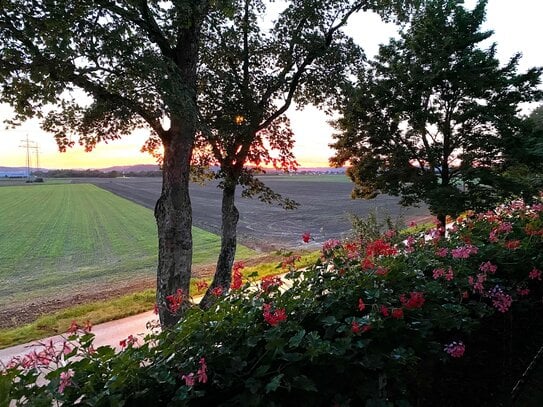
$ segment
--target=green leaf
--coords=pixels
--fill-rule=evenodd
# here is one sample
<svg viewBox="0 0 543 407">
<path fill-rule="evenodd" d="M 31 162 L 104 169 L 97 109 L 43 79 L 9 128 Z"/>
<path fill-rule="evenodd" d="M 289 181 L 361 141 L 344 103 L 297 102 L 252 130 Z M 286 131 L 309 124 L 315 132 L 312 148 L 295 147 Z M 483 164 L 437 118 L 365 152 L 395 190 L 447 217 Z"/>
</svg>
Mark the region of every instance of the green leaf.
<svg viewBox="0 0 543 407">
<path fill-rule="evenodd" d="M 4 375 L 0 374 L 0 407 L 9 407 L 10 401 L 10 394 L 13 384 L 11 375 Z"/>
<path fill-rule="evenodd" d="M 288 343 L 290 347 L 295 347 L 299 346 L 301 342 L 305 335 L 306 331 L 303 329 L 302 329 L 295 334 L 295 335 L 291 337 Z"/>
<path fill-rule="evenodd" d="M 301 376 L 295 376 L 292 381 L 292 386 L 306 391 L 317 392 L 317 389 L 313 381 L 311 381 L 308 377 L 304 375 L 299 375 Z"/>
<path fill-rule="evenodd" d="M 266 386 L 266 393 L 269 393 L 274 391 L 279 387 L 284 374 L 278 374 L 280 375 L 276 375 Z"/>
</svg>

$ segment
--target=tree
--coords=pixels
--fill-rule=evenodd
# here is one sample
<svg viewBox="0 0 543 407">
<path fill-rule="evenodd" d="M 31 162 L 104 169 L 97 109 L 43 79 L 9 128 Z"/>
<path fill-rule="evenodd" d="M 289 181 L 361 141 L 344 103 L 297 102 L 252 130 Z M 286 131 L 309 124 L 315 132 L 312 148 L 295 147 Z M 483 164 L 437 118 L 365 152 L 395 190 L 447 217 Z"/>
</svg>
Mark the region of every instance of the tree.
<svg viewBox="0 0 543 407">
<path fill-rule="evenodd" d="M 61 150 L 73 145 L 72 136 L 90 151 L 97 143 L 125 136 L 137 128 L 146 127 L 161 141 L 164 148 L 162 192 L 155 208 L 159 242 L 159 258 L 157 272 L 157 302 L 162 326 L 172 326 L 181 316 L 169 310 L 166 297 L 179 289 L 188 294 L 192 256 L 192 216 L 188 186 L 190 162 L 198 123 L 196 102 L 198 57 L 201 26 L 211 6 L 207 0 L 158 1 L 99 0 L 59 1 L 4 0 L 0 9 L 0 101 L 12 105 L 15 110 L 14 124 L 35 116 L 42 119 L 42 128 L 53 133 Z"/>
<path fill-rule="evenodd" d="M 359 10 L 365 2 L 308 0 L 301 2 L 289 1 L 270 29 L 265 29 L 261 22 L 269 12 L 267 4 L 260 0 L 241 0 L 236 2 L 234 11 L 230 16 L 222 12 L 211 13 L 204 34 L 206 46 L 202 50 L 200 109 L 204 122 L 208 125 L 204 135 L 220 171 L 217 176 L 222 179 L 222 223 L 221 249 L 213 281 L 201 303 L 205 307 L 211 303 L 213 289 L 220 287 L 225 291 L 229 289 L 237 239 L 236 232 L 239 215 L 235 205 L 236 185 L 242 185 L 244 196 L 256 196 L 264 202 L 279 202 L 284 208 L 295 208 L 295 203 L 278 195 L 254 175 L 262 170 L 263 164 L 286 170 L 294 169 L 297 164 L 292 154 L 293 134 L 284 114 L 295 100 L 300 107 L 309 102 L 324 102 L 329 94 L 334 94 L 350 66 L 361 59 L 362 54 L 349 38 L 340 31 L 352 14 Z"/>
<path fill-rule="evenodd" d="M 340 166 L 350 161 L 349 176 L 356 183 L 352 196 L 370 198 L 382 192 L 400 195 L 403 205 L 425 202 L 443 225 L 447 215 L 455 215 L 466 209 L 487 209 L 503 198 L 519 192 L 518 185 L 502 174 L 504 170 L 506 141 L 520 129 L 522 120 L 518 113 L 519 103 L 534 101 L 542 96 L 537 88 L 542 70 L 534 67 L 523 74 L 516 73 L 520 54 L 516 54 L 502 67 L 496 57 L 496 43 L 484 50 L 477 45 L 491 36 L 492 32 L 481 32 L 480 27 L 485 17 L 486 1 L 480 0 L 471 12 L 454 0 L 433 0 L 413 17 L 410 25 L 402 31 L 401 38 L 381 47 L 378 57 L 358 78 L 358 83 L 346 90 L 346 97 L 342 105 L 343 117 L 336 122 L 338 132 L 332 145 L 337 151 L 331 162 Z"/>
<path fill-rule="evenodd" d="M 292 153 L 293 137 L 288 120 L 284 114 L 294 101 L 300 106 L 310 102 L 324 106 L 327 99 L 336 92 L 352 64 L 359 62 L 362 56 L 361 51 L 340 31 L 351 15 L 360 10 L 373 9 L 389 16 L 395 15 L 402 19 L 415 2 L 391 2 L 376 4 L 366 1 L 332 1 L 312 0 L 285 2 L 284 8 L 268 30 L 261 21 L 269 20 L 270 4 L 259 0 L 239 0 L 232 3 L 234 7 L 211 13 L 204 28 L 199 79 L 201 84 L 198 103 L 202 119 L 200 147 L 196 152 L 201 162 L 220 166 L 220 170 L 215 176 L 221 180 L 220 186 L 223 190 L 222 209 L 221 248 L 213 281 L 200 304 L 205 308 L 212 302 L 212 294 L 219 286 L 224 293 L 229 289 L 237 239 L 236 231 L 239 214 L 235 205 L 235 194 L 238 184 L 243 188 L 242 196 L 256 197 L 267 203 L 277 202 L 285 208 L 295 207 L 294 202 L 277 194 L 256 177 L 264 164 L 285 170 L 293 169 L 297 165 Z M 155 151 L 160 143 L 150 142 L 148 150 Z"/>
<path fill-rule="evenodd" d="M 522 126 L 519 131 L 506 140 L 505 157 L 505 176 L 522 185 L 522 191 L 526 194 L 533 194 L 543 190 L 543 106 L 539 106 L 531 112 L 531 114 L 522 121 Z"/>
</svg>

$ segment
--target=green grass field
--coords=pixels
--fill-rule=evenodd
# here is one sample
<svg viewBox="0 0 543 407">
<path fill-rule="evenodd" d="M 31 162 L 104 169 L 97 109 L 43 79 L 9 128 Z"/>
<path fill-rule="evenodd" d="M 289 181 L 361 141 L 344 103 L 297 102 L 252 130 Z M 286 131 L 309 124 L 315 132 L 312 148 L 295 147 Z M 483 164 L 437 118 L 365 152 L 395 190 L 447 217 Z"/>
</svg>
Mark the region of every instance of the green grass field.
<svg viewBox="0 0 543 407">
<path fill-rule="evenodd" d="M 156 227 L 152 211 L 92 185 L 80 184 L 36 185 L 0 187 L 0 308 L 21 302 L 51 298 L 68 293 L 102 287 L 135 278 L 151 277 L 155 274 L 157 248 Z M 220 246 L 220 237 L 194 227 L 194 264 L 214 263 Z M 250 257 L 254 252 L 244 247 L 238 247 L 238 258 Z"/>
</svg>

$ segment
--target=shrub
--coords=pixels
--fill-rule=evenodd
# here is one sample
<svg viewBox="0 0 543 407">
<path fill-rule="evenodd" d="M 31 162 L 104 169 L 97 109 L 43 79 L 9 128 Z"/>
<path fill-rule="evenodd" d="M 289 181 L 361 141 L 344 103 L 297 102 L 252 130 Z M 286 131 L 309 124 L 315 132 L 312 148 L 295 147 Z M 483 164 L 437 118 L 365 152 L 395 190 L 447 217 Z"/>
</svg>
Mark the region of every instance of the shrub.
<svg viewBox="0 0 543 407">
<path fill-rule="evenodd" d="M 170 331 L 150 335 L 143 340 L 128 337 L 121 352 L 105 346 L 93 350 L 91 333 L 79 330 L 70 336 L 65 349 L 50 350 L 51 357 L 43 358 L 37 353 L 26 360 L 15 361 L 0 375 L 0 388 L 21 405 L 59 402 L 69 405 L 77 402 L 83 405 L 360 405 L 377 406 L 400 405 L 498 405 L 510 402 L 510 391 L 542 339 L 541 313 L 543 254 L 543 205 L 526 206 L 520 201 L 484 214 L 469 213 L 456 221 L 446 237 L 437 229 L 407 237 L 389 229 L 379 240 L 329 241 L 324 244 L 321 259 L 302 272 L 292 268 L 286 277 L 292 287 L 282 292 L 280 281 L 271 278 L 263 282 L 244 280 L 241 287 L 219 297 L 210 311 L 190 308 L 183 321 Z M 37 378 L 44 373 L 46 381 Z"/>
</svg>

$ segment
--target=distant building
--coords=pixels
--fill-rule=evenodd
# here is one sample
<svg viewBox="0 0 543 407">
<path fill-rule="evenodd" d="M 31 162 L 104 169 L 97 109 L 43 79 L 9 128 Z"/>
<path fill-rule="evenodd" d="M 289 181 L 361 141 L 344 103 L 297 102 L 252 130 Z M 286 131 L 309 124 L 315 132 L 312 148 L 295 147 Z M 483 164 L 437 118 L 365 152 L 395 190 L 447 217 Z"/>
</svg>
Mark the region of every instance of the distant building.
<svg viewBox="0 0 543 407">
<path fill-rule="evenodd" d="M 0 171 L 0 178 L 26 178 L 27 176 L 25 171 Z"/>
</svg>

